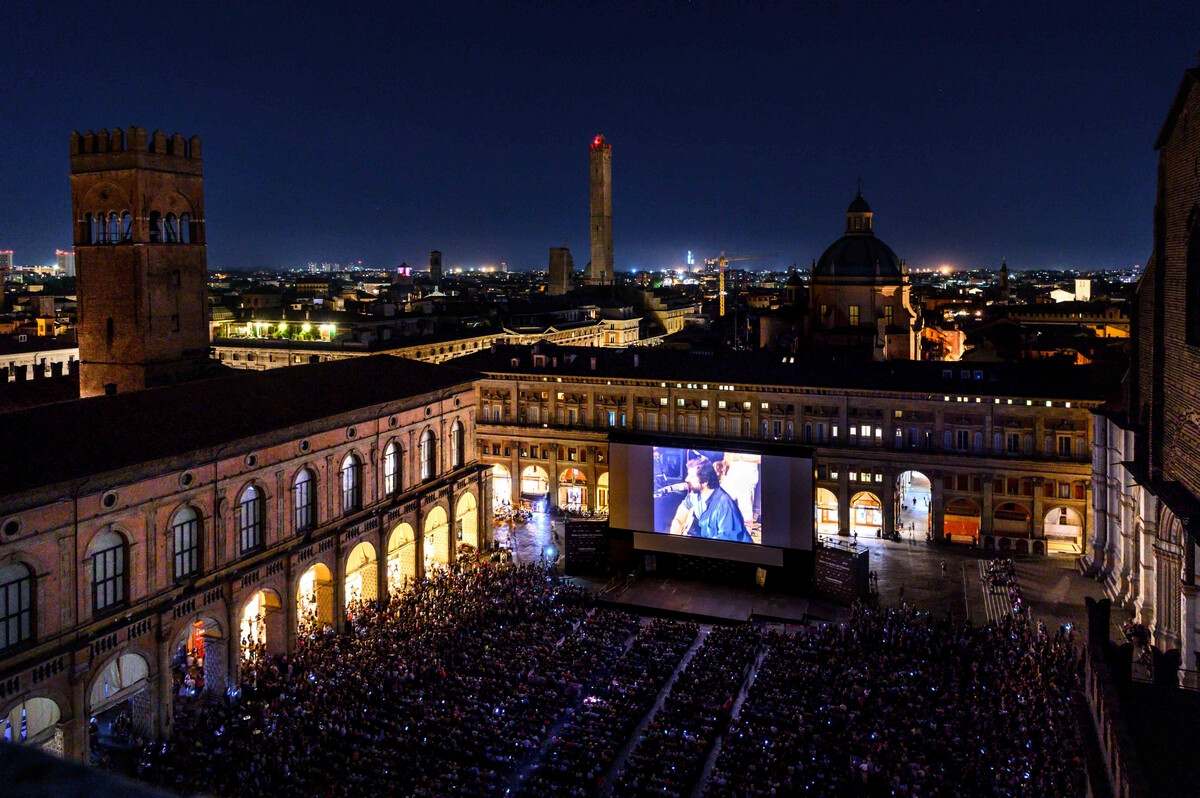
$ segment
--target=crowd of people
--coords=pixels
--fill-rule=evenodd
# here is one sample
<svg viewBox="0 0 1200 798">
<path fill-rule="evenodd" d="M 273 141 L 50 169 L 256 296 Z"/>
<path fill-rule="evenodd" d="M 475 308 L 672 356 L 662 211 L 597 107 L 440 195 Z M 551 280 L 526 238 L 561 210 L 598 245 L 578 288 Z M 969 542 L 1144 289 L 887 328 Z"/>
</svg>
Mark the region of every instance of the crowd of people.
<svg viewBox="0 0 1200 798">
<path fill-rule="evenodd" d="M 748 676 L 761 644 L 762 633 L 756 626 L 744 625 L 714 627 L 676 680 L 662 707 L 654 716 L 614 785 L 616 796 L 682 796 L 691 794 L 718 736 L 725 731 L 735 700 Z"/>
<path fill-rule="evenodd" d="M 806 633 L 769 635 L 769 649 L 738 716 L 723 740 L 721 752 L 705 791 L 712 798 L 788 795 L 985 796 L 1074 796 L 1082 794 L 1082 755 L 1073 717 L 1072 691 L 1078 688 L 1078 662 L 1069 632 L 1060 629 L 1054 636 L 1020 617 L 1006 616 L 998 626 L 957 625 L 911 609 L 871 609 L 859 606 L 846 626 L 829 625 Z"/>
<path fill-rule="evenodd" d="M 990 593 L 1006 592 L 1011 611 L 1015 615 L 1022 615 L 1025 611 L 1024 598 L 1016 579 L 1015 561 L 1011 558 L 998 558 L 987 561 L 985 568 L 985 577 Z"/>
<path fill-rule="evenodd" d="M 190 793 L 279 795 L 284 796 L 395 794 L 422 796 L 503 794 L 521 767 L 538 757 L 552 727 L 598 676 L 609 672 L 638 625 L 634 615 L 596 608 L 589 593 L 553 578 L 539 566 L 495 566 L 483 561 L 470 572 L 444 572 L 387 602 L 360 604 L 346 634 L 310 626 L 293 657 L 266 657 L 244 663 L 243 692 L 235 701 L 219 701 L 178 717 L 170 741 L 144 751 L 139 775 L 154 783 Z"/>
<path fill-rule="evenodd" d="M 523 794 L 530 796 L 548 795 L 580 798 L 599 795 L 607 784 L 606 778 L 615 760 L 641 720 L 652 707 L 662 689 L 697 636 L 698 628 L 694 623 L 656 619 L 643 624 L 629 650 L 616 664 L 611 674 L 594 687 L 554 738 L 541 763 L 523 786 Z"/>
<path fill-rule="evenodd" d="M 740 623 L 703 630 L 694 623 L 648 619 L 596 606 L 591 594 L 537 567 L 479 561 L 472 567 L 439 573 L 384 601 L 351 601 L 344 633 L 307 616 L 294 656 L 251 656 L 242 663 L 241 690 L 214 700 L 180 700 L 169 742 L 149 745 L 131 760 L 144 780 L 189 794 L 311 796 L 382 794 L 414 795 L 679 796 L 693 794 L 703 778 L 711 798 L 783 795 L 1076 795 L 1083 772 L 1070 695 L 1078 688 L 1078 664 L 1068 630 L 1052 636 L 1019 613 L 985 628 L 956 624 L 910 609 L 855 608 L 848 624 L 807 627 L 785 634 Z M 707 778 L 703 770 L 718 741 L 722 747 Z M 746 695 L 735 720 L 737 696 Z"/>
</svg>

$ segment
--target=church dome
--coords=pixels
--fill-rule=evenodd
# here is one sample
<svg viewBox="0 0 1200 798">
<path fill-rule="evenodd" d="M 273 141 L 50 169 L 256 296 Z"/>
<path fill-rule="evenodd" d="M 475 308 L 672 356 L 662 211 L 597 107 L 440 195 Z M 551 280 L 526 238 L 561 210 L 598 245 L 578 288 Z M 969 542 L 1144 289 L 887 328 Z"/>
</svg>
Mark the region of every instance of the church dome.
<svg viewBox="0 0 1200 798">
<path fill-rule="evenodd" d="M 903 274 L 901 262 L 892 249 L 873 234 L 873 213 L 860 191 L 848 208 L 846 234 L 826 249 L 813 268 L 813 278 L 900 278 Z"/>
</svg>

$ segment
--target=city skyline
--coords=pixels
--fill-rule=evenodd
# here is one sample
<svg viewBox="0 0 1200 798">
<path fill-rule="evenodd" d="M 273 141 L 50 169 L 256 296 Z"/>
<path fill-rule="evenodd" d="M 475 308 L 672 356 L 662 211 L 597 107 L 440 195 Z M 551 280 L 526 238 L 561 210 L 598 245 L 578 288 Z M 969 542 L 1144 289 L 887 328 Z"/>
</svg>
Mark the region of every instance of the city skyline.
<svg viewBox="0 0 1200 798">
<path fill-rule="evenodd" d="M 362 5 L 331 19 L 320 7 L 301 5 L 288 12 L 200 9 L 165 44 L 145 40 L 147 71 L 124 58 L 137 31 L 116 18 L 93 19 L 23 3 L 4 11 L 27 46 L 0 56 L 0 69 L 9 76 L 14 138 L 0 159 L 11 189 L 0 198 L 0 248 L 14 249 L 17 263 L 49 262 L 70 237 L 63 144 L 71 131 L 141 125 L 204 139 L 209 190 L 209 263 L 215 269 L 301 266 L 311 260 L 424 267 L 429 250 L 443 250 L 448 269 L 506 262 L 514 270 L 546 269 L 548 248 L 567 244 L 581 269 L 587 264 L 587 145 L 600 129 L 613 145 L 614 260 L 618 272 L 675 266 L 688 249 L 700 260 L 720 253 L 780 253 L 755 268 L 804 267 L 841 234 L 841 217 L 859 182 L 877 215 L 877 232 L 911 267 L 1010 268 L 1124 269 L 1143 263 L 1152 243 L 1146 233 L 1153 204 L 1153 146 L 1171 80 L 1193 45 L 1179 21 L 1197 13 L 1182 6 L 1075 8 L 921 6 L 881 10 L 866 21 L 838 5 L 804 9 L 659 4 L 648 9 L 453 3 L 418 13 Z M 71 40 L 70 56 L 50 62 L 27 56 Z"/>
</svg>

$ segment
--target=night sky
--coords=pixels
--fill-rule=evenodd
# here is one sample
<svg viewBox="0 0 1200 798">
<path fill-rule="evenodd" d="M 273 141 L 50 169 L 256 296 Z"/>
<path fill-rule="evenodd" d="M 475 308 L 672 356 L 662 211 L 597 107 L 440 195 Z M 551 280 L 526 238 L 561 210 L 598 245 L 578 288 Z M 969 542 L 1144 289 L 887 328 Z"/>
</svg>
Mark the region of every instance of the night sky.
<svg viewBox="0 0 1200 798">
<path fill-rule="evenodd" d="M 14 249 L 16 264 L 53 262 L 54 249 L 70 245 L 68 138 L 70 131 L 140 125 L 203 138 L 210 269 L 297 266 L 313 261 L 363 261 L 370 266 L 427 265 L 429 249 L 441 249 L 448 267 L 507 264 L 514 269 L 545 269 L 549 247 L 567 244 L 581 269 L 588 255 L 588 142 L 601 129 L 613 145 L 615 257 L 618 270 L 679 265 L 690 248 L 698 256 L 779 252 L 750 268 L 805 266 L 843 232 L 845 210 L 861 178 L 878 233 L 910 266 L 1009 267 L 1124 268 L 1143 263 L 1151 248 L 1156 136 L 1185 68 L 1195 66 L 1200 42 L 1200 3 L 680 3 L 666 2 L 378 4 L 237 3 L 73 4 L 10 0 L 0 5 L 3 138 L 0 148 L 0 249 Z"/>
</svg>

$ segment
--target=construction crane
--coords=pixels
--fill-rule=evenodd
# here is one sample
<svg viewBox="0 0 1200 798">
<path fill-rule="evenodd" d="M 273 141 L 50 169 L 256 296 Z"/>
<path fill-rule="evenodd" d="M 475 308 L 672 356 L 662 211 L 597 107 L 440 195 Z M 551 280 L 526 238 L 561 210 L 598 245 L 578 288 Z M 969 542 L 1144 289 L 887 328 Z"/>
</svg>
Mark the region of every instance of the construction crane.
<svg viewBox="0 0 1200 798">
<path fill-rule="evenodd" d="M 716 259 L 706 259 L 705 264 L 710 267 L 718 265 L 719 273 L 719 317 L 725 317 L 725 275 L 726 267 L 729 262 L 774 257 L 779 253 L 773 253 L 742 256 L 727 256 L 723 251 Z"/>
</svg>

